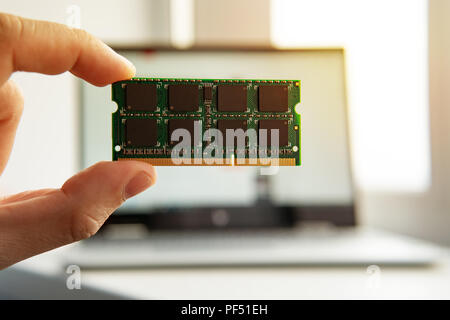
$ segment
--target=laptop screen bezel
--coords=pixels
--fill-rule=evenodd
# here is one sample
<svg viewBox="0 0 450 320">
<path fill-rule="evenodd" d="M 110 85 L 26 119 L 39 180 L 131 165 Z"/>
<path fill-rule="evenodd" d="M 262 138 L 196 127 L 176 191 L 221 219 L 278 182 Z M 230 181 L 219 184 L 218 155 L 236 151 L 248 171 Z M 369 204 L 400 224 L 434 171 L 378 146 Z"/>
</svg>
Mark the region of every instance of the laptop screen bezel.
<svg viewBox="0 0 450 320">
<path fill-rule="evenodd" d="M 355 193 L 354 182 L 351 167 L 351 145 L 349 140 L 350 132 L 348 121 L 348 108 L 345 108 L 345 123 L 347 142 L 347 149 L 349 153 L 350 178 L 352 186 L 352 202 L 348 204 L 339 204 L 288 206 L 277 206 L 267 200 L 258 201 L 254 206 L 246 207 L 192 207 L 179 209 L 150 209 L 148 213 L 138 212 L 126 208 L 121 210 L 120 214 L 113 214 L 104 225 L 115 224 L 142 223 L 152 230 L 198 230 L 209 230 L 267 228 L 289 228 L 303 223 L 320 222 L 338 226 L 355 226 L 357 222 L 355 210 Z M 273 47 L 192 47 L 182 50 L 170 47 L 122 47 L 114 46 L 114 50 L 122 52 L 134 52 L 138 51 L 151 52 L 155 51 L 162 52 L 228 52 L 232 51 L 245 52 L 276 52 L 283 51 L 296 52 L 315 51 L 319 52 L 328 51 L 341 51 L 345 63 L 345 52 L 343 48 L 297 48 L 281 49 Z M 218 214 L 227 215 L 227 224 L 218 224 L 215 218 Z M 80 143 L 80 169 L 82 166 L 83 139 L 79 139 Z M 79 112 L 83 110 L 83 99 L 79 99 L 80 103 Z M 80 120 L 80 135 L 83 134 L 83 125 Z M 79 95 L 83 94 L 81 85 Z M 346 83 L 346 76 L 344 71 L 344 80 Z"/>
</svg>

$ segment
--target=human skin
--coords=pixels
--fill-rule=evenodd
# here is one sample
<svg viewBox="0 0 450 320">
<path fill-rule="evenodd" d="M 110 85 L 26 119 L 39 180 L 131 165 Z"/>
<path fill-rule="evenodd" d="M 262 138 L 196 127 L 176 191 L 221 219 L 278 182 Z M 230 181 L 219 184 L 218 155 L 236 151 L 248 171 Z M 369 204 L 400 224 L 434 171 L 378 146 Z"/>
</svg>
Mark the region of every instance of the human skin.
<svg viewBox="0 0 450 320">
<path fill-rule="evenodd" d="M 155 183 L 156 173 L 153 167 L 146 163 L 135 161 L 110 162 L 104 161 L 84 170 L 67 180 L 60 188 L 28 191 L 0 199 L 0 270 L 19 261 L 38 254 L 94 235 L 112 212 L 127 199 L 143 191 Z M 26 71 L 54 75 L 68 71 L 96 86 L 104 86 L 116 81 L 131 78 L 135 73 L 134 66 L 103 43 L 83 30 L 70 28 L 61 24 L 27 19 L 11 15 L 0 13 L 0 174 L 4 171 L 9 158 L 24 105 L 23 97 L 19 88 L 9 77 L 16 71 Z M 33 108 L 31 101 L 27 107 Z"/>
</svg>

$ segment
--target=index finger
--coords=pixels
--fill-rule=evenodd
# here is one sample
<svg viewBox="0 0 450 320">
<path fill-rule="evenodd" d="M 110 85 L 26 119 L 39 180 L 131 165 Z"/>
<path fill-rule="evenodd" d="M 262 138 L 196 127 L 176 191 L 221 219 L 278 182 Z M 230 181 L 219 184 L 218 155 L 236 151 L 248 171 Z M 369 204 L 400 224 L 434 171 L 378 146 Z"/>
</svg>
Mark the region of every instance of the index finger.
<svg viewBox="0 0 450 320">
<path fill-rule="evenodd" d="M 0 86 L 4 83 L 14 71 L 29 71 L 47 74 L 57 74 L 69 71 L 75 75 L 97 86 L 102 86 L 120 80 L 131 78 L 135 73 L 135 68 L 129 61 L 116 53 L 104 43 L 83 30 L 70 28 L 62 24 L 28 19 L 12 15 L 0 13 Z"/>
</svg>

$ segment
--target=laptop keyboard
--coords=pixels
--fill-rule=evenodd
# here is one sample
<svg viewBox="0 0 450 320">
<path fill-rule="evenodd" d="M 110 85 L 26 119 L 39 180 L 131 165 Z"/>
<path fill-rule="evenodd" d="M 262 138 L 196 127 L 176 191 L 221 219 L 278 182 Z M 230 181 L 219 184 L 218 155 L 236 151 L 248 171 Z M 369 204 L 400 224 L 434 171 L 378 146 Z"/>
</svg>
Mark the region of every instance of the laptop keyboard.
<svg viewBox="0 0 450 320">
<path fill-rule="evenodd" d="M 98 248 L 99 246 L 104 248 L 111 247 L 117 248 L 124 247 L 128 247 L 138 248 L 143 247 L 150 248 L 154 250 L 179 250 L 185 248 L 191 250 L 211 250 L 211 248 L 224 249 L 231 249 L 243 247 L 256 249 L 265 247 L 284 246 L 292 242 L 298 243 L 300 240 L 303 243 L 311 242 L 315 243 L 325 241 L 327 242 L 343 240 L 345 232 L 329 232 L 310 232 L 306 231 L 302 232 L 290 230 L 287 230 L 247 231 L 211 232 L 160 232 L 152 233 L 139 239 L 107 237 L 101 236 L 92 238 L 83 242 L 84 246 Z"/>
</svg>

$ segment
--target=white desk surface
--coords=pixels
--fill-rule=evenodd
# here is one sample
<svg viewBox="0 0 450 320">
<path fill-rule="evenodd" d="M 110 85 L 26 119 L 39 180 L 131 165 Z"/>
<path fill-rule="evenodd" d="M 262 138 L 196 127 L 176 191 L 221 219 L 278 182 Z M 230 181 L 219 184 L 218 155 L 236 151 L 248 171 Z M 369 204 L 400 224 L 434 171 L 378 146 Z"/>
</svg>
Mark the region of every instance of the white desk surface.
<svg viewBox="0 0 450 320">
<path fill-rule="evenodd" d="M 450 299 L 450 258 L 444 257 L 439 263 L 428 267 L 381 267 L 379 273 L 370 274 L 367 270 L 367 266 L 355 267 L 302 267 L 216 268 L 192 268 L 109 270 L 81 271 L 82 286 L 89 285 L 134 298 L 147 299 L 373 299 Z M 15 267 L 50 274 L 57 273 L 67 278 L 63 267 L 56 262 L 58 250 L 22 262 Z"/>
</svg>

